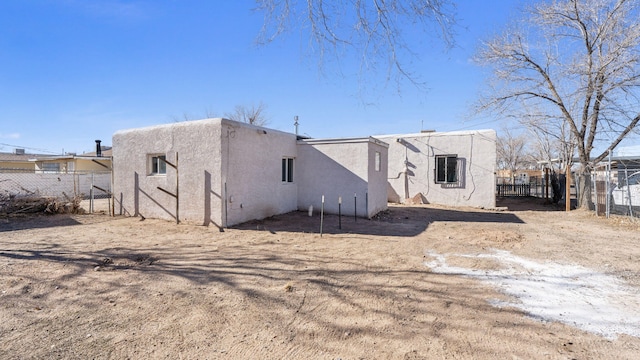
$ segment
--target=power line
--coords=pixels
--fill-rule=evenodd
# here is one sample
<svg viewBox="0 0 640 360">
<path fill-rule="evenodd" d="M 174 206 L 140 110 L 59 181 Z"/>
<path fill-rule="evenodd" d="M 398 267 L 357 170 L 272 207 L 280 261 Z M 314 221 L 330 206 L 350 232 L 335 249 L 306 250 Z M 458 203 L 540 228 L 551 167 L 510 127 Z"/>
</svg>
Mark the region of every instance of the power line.
<svg viewBox="0 0 640 360">
<path fill-rule="evenodd" d="M 56 152 L 45 149 L 36 148 L 28 147 L 17 145 L 2 143 L 0 143 L 0 145 L 5 146 L 16 148 L 28 149 L 29 150 L 47 153 L 54 154 L 58 154 L 60 153 Z"/>
</svg>

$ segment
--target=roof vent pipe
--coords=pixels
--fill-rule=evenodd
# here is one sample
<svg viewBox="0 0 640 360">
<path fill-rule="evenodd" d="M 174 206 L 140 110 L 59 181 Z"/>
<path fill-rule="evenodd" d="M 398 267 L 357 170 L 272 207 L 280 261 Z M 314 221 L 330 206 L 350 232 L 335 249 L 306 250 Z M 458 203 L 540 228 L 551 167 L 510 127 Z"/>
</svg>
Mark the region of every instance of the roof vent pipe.
<svg viewBox="0 0 640 360">
<path fill-rule="evenodd" d="M 96 156 L 98 157 L 102 157 L 101 144 L 101 140 L 95 140 L 96 144 Z"/>
</svg>

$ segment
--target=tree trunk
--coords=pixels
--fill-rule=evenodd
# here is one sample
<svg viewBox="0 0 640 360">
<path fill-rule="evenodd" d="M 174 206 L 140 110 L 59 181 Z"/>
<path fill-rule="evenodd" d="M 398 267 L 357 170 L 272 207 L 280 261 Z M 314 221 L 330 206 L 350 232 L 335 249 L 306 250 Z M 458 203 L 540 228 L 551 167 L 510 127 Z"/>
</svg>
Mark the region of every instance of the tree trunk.
<svg viewBox="0 0 640 360">
<path fill-rule="evenodd" d="M 591 195 L 592 193 L 591 174 L 588 172 L 582 172 L 575 175 L 575 180 L 577 185 L 578 193 L 577 191 L 578 208 L 586 210 L 590 210 L 594 208 Z"/>
</svg>

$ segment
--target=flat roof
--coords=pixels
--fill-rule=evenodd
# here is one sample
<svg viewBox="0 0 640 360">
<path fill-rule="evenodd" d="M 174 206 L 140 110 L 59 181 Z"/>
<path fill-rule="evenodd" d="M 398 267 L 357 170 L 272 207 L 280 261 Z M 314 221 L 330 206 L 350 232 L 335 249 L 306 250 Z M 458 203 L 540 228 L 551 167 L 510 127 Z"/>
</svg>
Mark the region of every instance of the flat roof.
<svg viewBox="0 0 640 360">
<path fill-rule="evenodd" d="M 336 138 L 314 139 L 306 139 L 298 140 L 299 145 L 300 144 L 314 145 L 321 144 L 336 144 L 359 143 L 374 143 L 381 146 L 389 147 L 389 144 L 374 137 L 370 136 L 368 137 L 342 138 Z"/>
</svg>

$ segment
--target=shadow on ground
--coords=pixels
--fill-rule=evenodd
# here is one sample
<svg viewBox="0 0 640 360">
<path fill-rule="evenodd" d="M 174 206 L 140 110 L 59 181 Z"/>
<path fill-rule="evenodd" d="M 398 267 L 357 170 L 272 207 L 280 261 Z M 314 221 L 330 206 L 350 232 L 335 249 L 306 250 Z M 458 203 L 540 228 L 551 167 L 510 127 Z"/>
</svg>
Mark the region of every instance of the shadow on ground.
<svg viewBox="0 0 640 360">
<path fill-rule="evenodd" d="M 427 205 L 391 205 L 389 209 L 380 213 L 371 219 L 357 218 L 350 216 L 325 215 L 322 219 L 319 214 L 309 217 L 307 212 L 295 212 L 274 216 L 266 219 L 250 221 L 233 227 L 233 229 L 267 231 L 272 233 L 285 232 L 320 233 L 322 228 L 322 234 L 355 234 L 381 236 L 415 236 L 427 230 L 430 224 L 437 222 L 467 222 L 490 223 L 524 223 L 519 217 L 509 212 L 498 212 L 486 210 L 458 210 Z"/>
<path fill-rule="evenodd" d="M 0 232 L 16 231 L 20 230 L 44 228 L 79 225 L 82 224 L 75 219 L 75 218 L 70 215 L 56 215 L 26 214 L 25 215 L 0 217 Z"/>
<path fill-rule="evenodd" d="M 557 204 L 552 203 L 546 199 L 534 197 L 496 197 L 496 206 L 500 208 L 506 208 L 510 211 L 518 212 L 519 211 L 566 211 L 565 203 L 561 202 Z M 576 199 L 572 199 L 570 205 L 572 210 L 576 209 L 577 205 Z"/>
</svg>

